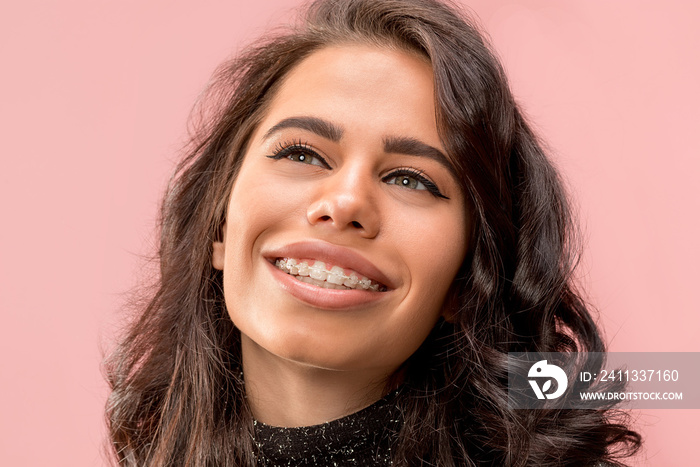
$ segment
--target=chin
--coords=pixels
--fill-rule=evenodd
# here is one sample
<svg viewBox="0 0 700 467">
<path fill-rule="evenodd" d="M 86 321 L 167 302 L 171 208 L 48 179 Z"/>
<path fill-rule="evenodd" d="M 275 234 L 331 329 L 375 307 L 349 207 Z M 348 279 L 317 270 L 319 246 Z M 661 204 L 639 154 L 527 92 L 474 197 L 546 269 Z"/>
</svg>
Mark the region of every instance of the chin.
<svg viewBox="0 0 700 467">
<path fill-rule="evenodd" d="M 348 343 L 336 338 L 322 338 L 318 336 L 310 338 L 306 335 L 291 335 L 287 334 L 283 337 L 280 335 L 274 346 L 267 347 L 267 351 L 285 360 L 313 368 L 340 371 L 351 371 L 364 369 L 371 360 L 371 353 L 376 356 L 377 352 L 369 352 L 365 349 L 354 347 Z"/>
</svg>

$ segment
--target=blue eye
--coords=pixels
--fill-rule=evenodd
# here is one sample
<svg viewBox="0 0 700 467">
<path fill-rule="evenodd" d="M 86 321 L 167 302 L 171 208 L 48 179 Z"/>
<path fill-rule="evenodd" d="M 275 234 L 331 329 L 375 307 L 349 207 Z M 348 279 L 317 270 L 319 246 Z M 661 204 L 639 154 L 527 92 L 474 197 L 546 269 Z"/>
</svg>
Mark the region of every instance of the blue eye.
<svg viewBox="0 0 700 467">
<path fill-rule="evenodd" d="M 427 191 L 436 197 L 444 199 L 450 199 L 441 193 L 438 187 L 419 170 L 411 168 L 403 168 L 395 171 L 386 176 L 382 179 L 385 183 L 395 185 L 413 190 L 423 191 Z"/>
<path fill-rule="evenodd" d="M 273 154 L 267 157 L 277 160 L 285 158 L 292 161 L 304 164 L 317 166 L 330 169 L 330 167 L 323 157 L 313 150 L 307 145 L 302 143 L 293 143 L 288 145 L 284 145 L 280 144 L 275 150 Z"/>
</svg>

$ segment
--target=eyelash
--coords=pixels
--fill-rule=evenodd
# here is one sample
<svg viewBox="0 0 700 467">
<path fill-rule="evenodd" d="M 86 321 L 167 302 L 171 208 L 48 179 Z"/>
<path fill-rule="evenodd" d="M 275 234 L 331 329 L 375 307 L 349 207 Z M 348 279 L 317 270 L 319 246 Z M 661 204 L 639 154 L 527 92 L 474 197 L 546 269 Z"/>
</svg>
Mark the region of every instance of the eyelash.
<svg viewBox="0 0 700 467">
<path fill-rule="evenodd" d="M 449 199 L 449 198 L 441 193 L 439 189 L 424 173 L 424 172 L 416 168 L 410 167 L 405 167 L 403 168 L 398 168 L 381 179 L 385 182 L 395 177 L 405 176 L 412 177 L 425 186 L 426 190 L 434 196 L 438 198 Z M 398 183 L 397 186 L 401 186 Z"/>
<path fill-rule="evenodd" d="M 320 161 L 322 166 L 327 169 L 331 168 L 329 164 L 315 151 L 305 142 L 300 141 L 289 143 L 278 143 L 278 144 L 273 151 L 272 155 L 266 157 L 277 160 L 284 158 L 288 158 L 295 154 L 303 153 L 304 155 L 308 155 Z"/>
<path fill-rule="evenodd" d="M 299 140 L 288 143 L 278 143 L 271 155 L 265 156 L 271 159 L 278 160 L 292 156 L 301 153 L 306 156 L 309 156 L 318 160 L 321 164 L 309 164 L 314 165 L 321 166 L 327 169 L 331 168 L 324 158 L 311 148 L 308 143 Z M 395 170 L 382 178 L 383 182 L 402 176 L 406 176 L 411 177 L 423 185 L 430 194 L 438 198 L 445 199 L 450 199 L 442 194 L 436 184 L 431 181 L 422 170 L 412 167 L 403 167 Z M 304 163 L 299 160 L 294 162 Z"/>
</svg>

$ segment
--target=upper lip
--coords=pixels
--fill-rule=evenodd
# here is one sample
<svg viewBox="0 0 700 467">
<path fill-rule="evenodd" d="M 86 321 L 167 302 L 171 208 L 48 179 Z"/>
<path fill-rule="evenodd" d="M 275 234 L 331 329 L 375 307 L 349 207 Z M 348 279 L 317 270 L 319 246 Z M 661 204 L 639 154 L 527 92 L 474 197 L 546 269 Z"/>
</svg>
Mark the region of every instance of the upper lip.
<svg viewBox="0 0 700 467">
<path fill-rule="evenodd" d="M 351 249 L 337 245 L 321 241 L 303 241 L 289 244 L 262 252 L 263 256 L 270 261 L 274 261 L 279 258 L 312 259 L 329 263 L 345 268 L 351 269 L 368 278 L 384 285 L 390 289 L 396 288 L 397 281 L 392 279 L 369 260 L 360 254 Z"/>
</svg>

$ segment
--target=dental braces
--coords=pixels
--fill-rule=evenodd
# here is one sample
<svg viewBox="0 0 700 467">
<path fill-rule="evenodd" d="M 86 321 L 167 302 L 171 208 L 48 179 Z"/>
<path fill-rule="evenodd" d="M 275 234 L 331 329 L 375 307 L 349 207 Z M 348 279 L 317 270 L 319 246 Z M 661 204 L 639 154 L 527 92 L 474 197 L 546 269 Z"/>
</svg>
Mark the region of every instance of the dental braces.
<svg viewBox="0 0 700 467">
<path fill-rule="evenodd" d="M 325 282 L 339 287 L 327 287 L 325 288 L 352 289 L 356 289 L 376 291 L 386 291 L 386 287 L 364 276 L 359 277 L 355 274 L 346 275 L 342 267 L 337 266 L 333 266 L 330 271 L 326 269 L 325 263 L 321 261 L 315 261 L 312 266 L 303 261 L 299 262 L 292 258 L 284 258 L 276 260 L 275 264 L 277 267 L 291 275 L 296 276 L 300 280 L 320 286 L 325 287 Z M 309 278 L 318 282 L 312 282 L 302 278 Z"/>
</svg>

